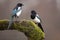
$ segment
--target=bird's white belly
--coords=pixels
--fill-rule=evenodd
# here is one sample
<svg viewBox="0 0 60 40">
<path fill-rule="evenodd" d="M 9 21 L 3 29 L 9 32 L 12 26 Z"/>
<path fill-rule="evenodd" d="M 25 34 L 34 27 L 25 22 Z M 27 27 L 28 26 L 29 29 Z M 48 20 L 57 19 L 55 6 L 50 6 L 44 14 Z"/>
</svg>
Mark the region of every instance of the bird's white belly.
<svg viewBox="0 0 60 40">
<path fill-rule="evenodd" d="M 34 22 L 39 23 L 40 23 L 40 20 L 36 17 L 35 16 Z"/>
<path fill-rule="evenodd" d="M 20 16 L 22 11 L 21 9 L 20 11 L 15 14 L 18 16 Z"/>
</svg>

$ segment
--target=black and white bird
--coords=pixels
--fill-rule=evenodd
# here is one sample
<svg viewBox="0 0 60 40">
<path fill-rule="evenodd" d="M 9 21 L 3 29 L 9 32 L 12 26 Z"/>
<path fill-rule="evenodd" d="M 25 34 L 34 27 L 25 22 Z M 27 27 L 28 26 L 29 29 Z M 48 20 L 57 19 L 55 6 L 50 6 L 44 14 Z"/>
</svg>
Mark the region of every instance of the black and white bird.
<svg viewBox="0 0 60 40">
<path fill-rule="evenodd" d="M 22 9 L 23 4 L 22 3 L 18 3 L 15 8 L 14 8 L 12 12 L 12 16 L 17 17 L 19 17 L 21 15 Z"/>
<path fill-rule="evenodd" d="M 22 9 L 23 4 L 22 3 L 18 3 L 14 9 L 13 8 L 12 13 L 9 24 L 7 29 L 9 29 L 13 22 L 14 17 L 17 18 L 21 15 Z"/>
<path fill-rule="evenodd" d="M 38 14 L 37 14 L 35 10 L 32 10 L 31 13 L 31 20 L 32 18 L 34 22 L 38 24 L 38 25 L 41 29 L 43 31 L 44 33 L 44 31 L 41 24 L 41 19 Z"/>
</svg>

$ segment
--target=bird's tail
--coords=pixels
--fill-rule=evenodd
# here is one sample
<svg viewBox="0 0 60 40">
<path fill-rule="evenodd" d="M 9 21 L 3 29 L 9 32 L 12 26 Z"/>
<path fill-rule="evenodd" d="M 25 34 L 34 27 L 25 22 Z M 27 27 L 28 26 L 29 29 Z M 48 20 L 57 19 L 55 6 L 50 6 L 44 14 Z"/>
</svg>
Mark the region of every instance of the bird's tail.
<svg viewBox="0 0 60 40">
<path fill-rule="evenodd" d="M 13 17 L 11 17 L 9 22 L 7 30 L 8 29 L 11 27 L 11 26 L 13 22 Z"/>
<path fill-rule="evenodd" d="M 44 32 L 43 28 L 41 24 L 42 23 L 38 23 L 38 25 L 43 32 Z"/>
</svg>

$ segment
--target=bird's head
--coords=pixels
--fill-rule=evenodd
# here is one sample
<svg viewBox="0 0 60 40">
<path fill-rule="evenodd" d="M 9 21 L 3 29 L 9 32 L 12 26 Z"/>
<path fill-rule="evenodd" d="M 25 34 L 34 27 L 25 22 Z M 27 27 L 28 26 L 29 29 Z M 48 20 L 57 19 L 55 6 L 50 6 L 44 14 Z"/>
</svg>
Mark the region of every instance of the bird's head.
<svg viewBox="0 0 60 40">
<path fill-rule="evenodd" d="M 37 11 L 33 10 L 32 9 L 31 14 L 36 14 L 36 12 Z"/>
<path fill-rule="evenodd" d="M 17 11 L 17 9 L 23 7 L 21 6 L 25 6 L 21 3 L 18 3 L 14 9 L 13 10 L 15 10 L 16 9 Z"/>
<path fill-rule="evenodd" d="M 31 13 L 31 18 L 34 19 L 36 15 L 36 14 L 35 10 L 32 10 Z"/>
<path fill-rule="evenodd" d="M 17 6 L 18 7 L 22 7 L 24 5 L 22 3 L 18 3 Z"/>
</svg>

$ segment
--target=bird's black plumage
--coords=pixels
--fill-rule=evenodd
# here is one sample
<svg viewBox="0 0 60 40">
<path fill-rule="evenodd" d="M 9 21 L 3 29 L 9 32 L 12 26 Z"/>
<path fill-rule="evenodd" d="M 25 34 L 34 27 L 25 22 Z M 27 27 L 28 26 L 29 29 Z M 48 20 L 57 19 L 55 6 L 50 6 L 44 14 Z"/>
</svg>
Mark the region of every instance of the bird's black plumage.
<svg viewBox="0 0 60 40">
<path fill-rule="evenodd" d="M 17 6 L 20 7 L 24 5 L 22 3 L 18 3 Z"/>
<path fill-rule="evenodd" d="M 31 13 L 31 20 L 32 18 L 35 22 L 36 20 L 36 22 L 43 32 L 44 32 L 44 31 L 40 22 L 41 20 L 39 16 L 38 15 L 35 10 L 32 10 Z"/>
<path fill-rule="evenodd" d="M 31 19 L 34 19 L 36 15 L 36 13 L 33 9 L 31 12 Z"/>
<path fill-rule="evenodd" d="M 44 33 L 44 31 L 42 27 L 41 23 L 38 23 L 38 25 L 41 29 Z"/>
</svg>

